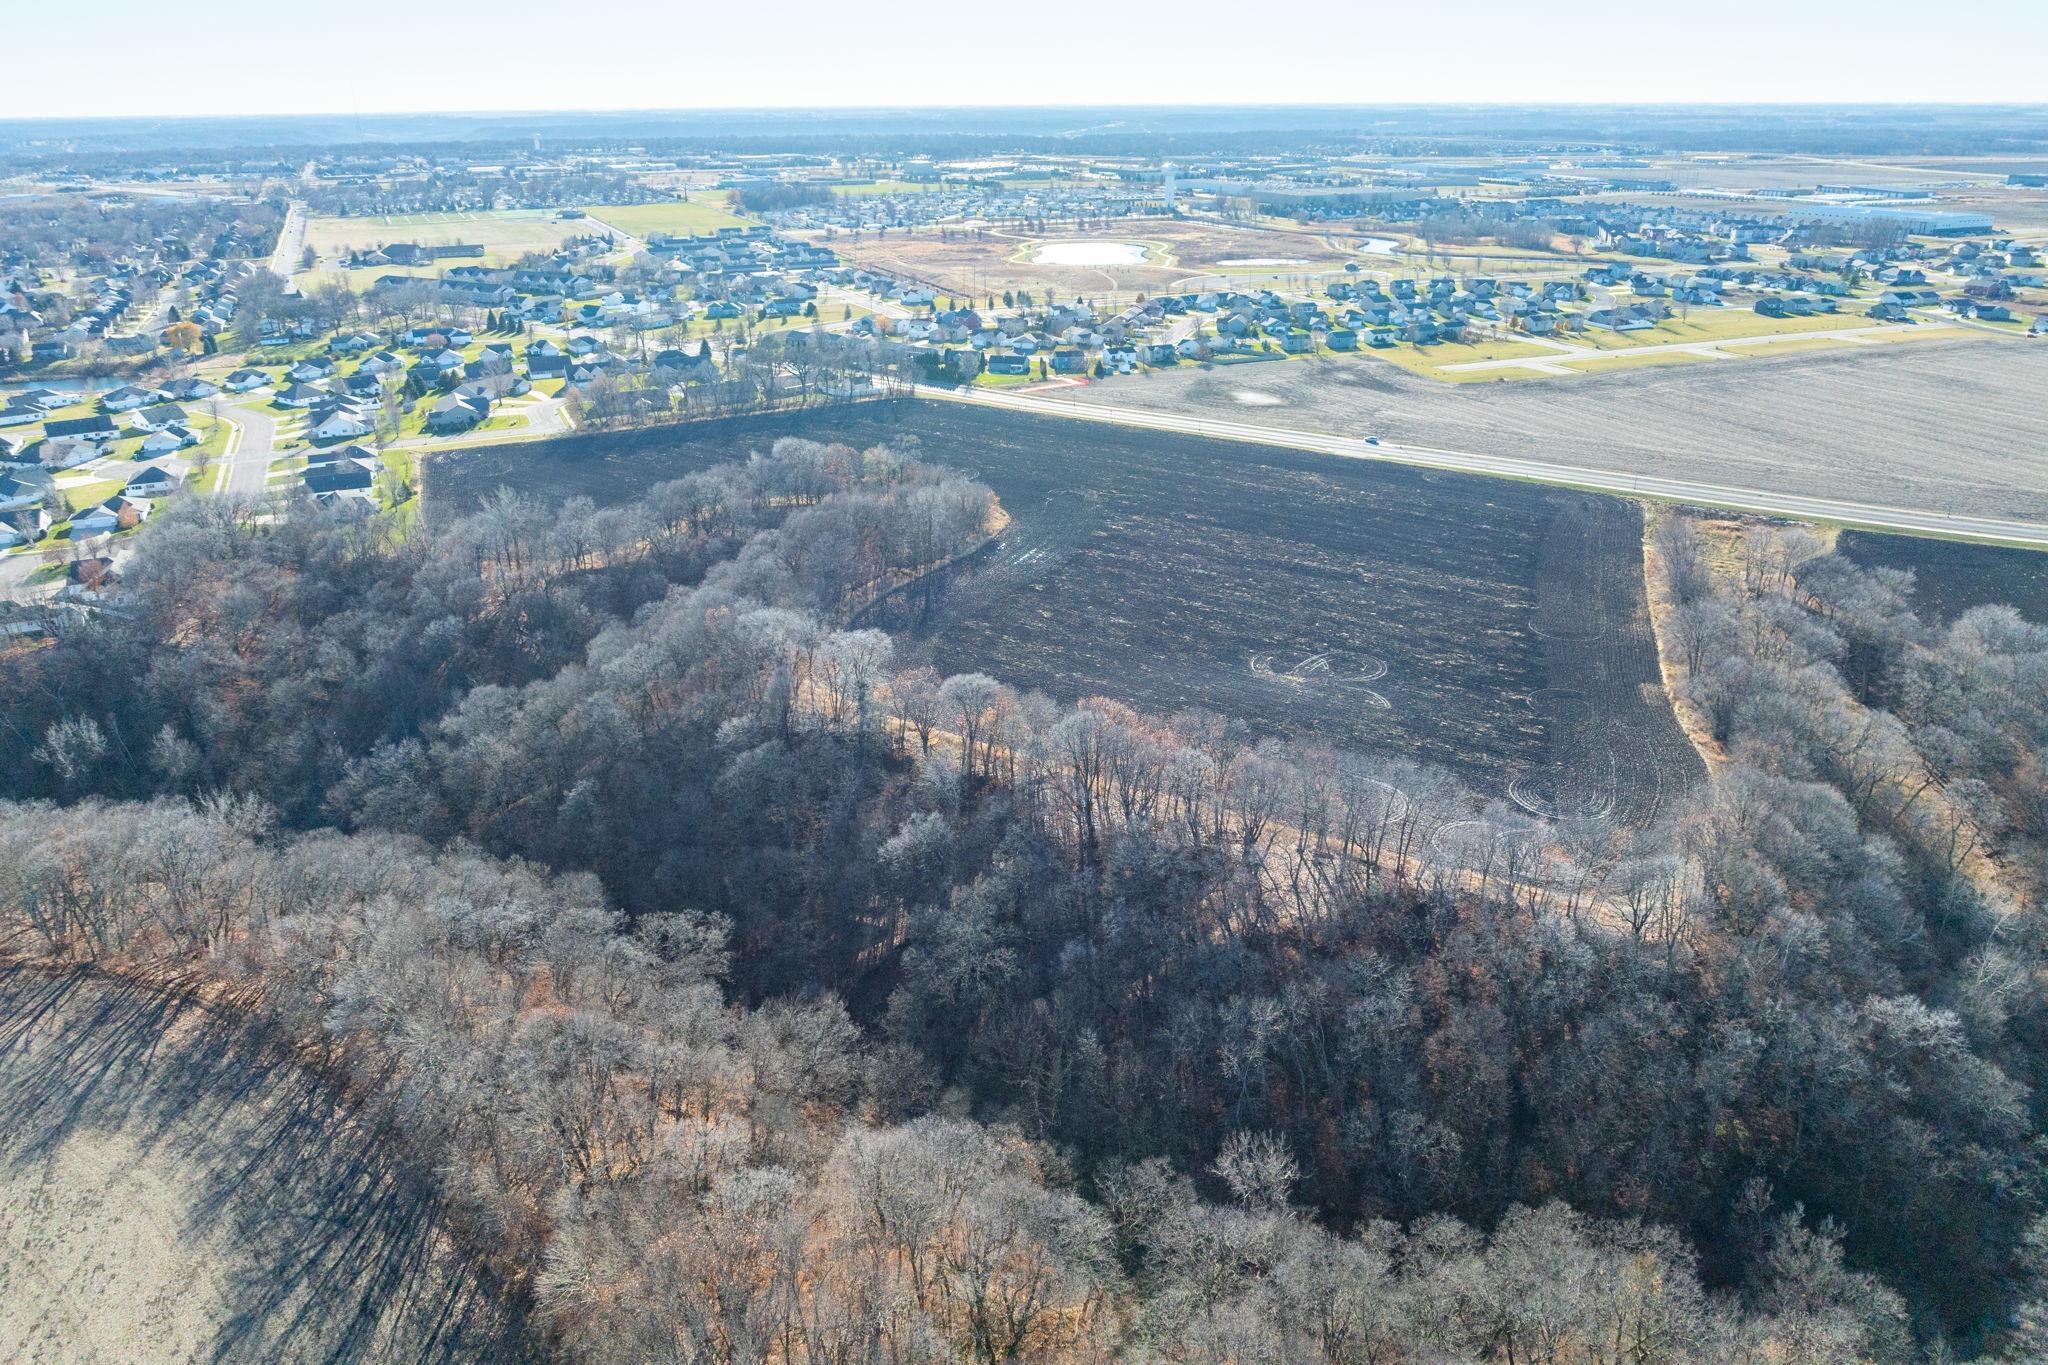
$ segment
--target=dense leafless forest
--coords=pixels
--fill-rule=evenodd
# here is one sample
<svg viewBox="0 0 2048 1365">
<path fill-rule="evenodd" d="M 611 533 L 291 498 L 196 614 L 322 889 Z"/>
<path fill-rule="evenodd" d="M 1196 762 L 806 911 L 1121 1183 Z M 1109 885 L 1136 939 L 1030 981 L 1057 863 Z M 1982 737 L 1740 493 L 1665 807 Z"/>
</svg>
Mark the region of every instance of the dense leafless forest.
<svg viewBox="0 0 2048 1365">
<path fill-rule="evenodd" d="M 2048 1348 L 2048 1222 L 2042 1221 L 2043 947 L 2030 913 L 2044 878 L 2048 633 L 1995 606 L 1935 626 L 1914 616 L 1902 574 L 1860 568 L 1794 533 L 1753 535 L 1732 560 L 1671 519 L 1654 536 L 1678 689 L 1714 764 L 1713 782 L 1649 830 L 1594 817 L 1545 823 L 1413 763 L 1245 739 L 1227 717 L 1055 703 L 987 676 L 898 669 L 890 636 L 852 623 L 880 595 L 984 545 L 1005 516 L 987 488 L 893 453 L 783 440 L 769 456 L 689 475 L 623 507 L 500 501 L 401 540 L 299 514 L 251 525 L 222 499 L 167 510 L 142 538 L 119 612 L 6 660 L 0 727 L 17 759 L 0 771 L 0 926 L 10 954 L 146 976 L 201 977 L 344 1076 L 435 1177 L 458 1241 L 531 1307 L 542 1347 L 576 1360 L 1778 1361 L 2030 1354 Z"/>
</svg>

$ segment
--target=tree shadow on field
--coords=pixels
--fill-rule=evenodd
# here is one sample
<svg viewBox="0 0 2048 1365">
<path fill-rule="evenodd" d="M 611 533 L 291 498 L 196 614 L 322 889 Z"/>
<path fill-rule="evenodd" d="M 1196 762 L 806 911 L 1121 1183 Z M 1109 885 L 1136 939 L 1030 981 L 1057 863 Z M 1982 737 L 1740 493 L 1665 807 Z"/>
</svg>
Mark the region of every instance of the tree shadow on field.
<svg viewBox="0 0 2048 1365">
<path fill-rule="evenodd" d="M 212 1361 L 501 1361 L 527 1358 L 521 1316 L 446 1247 L 434 1193 L 398 1160 L 396 1138 L 277 1048 L 263 1027 L 210 1010 L 179 991 L 114 981 L 83 971 L 58 975 L 0 967 L 0 1165 L 19 1170 L 50 1159 L 73 1135 L 117 1133 L 190 1175 L 193 1195 L 181 1218 L 194 1245 L 229 1246 L 235 1253 L 208 1267 L 218 1275 L 227 1301 L 205 1356 Z"/>
</svg>

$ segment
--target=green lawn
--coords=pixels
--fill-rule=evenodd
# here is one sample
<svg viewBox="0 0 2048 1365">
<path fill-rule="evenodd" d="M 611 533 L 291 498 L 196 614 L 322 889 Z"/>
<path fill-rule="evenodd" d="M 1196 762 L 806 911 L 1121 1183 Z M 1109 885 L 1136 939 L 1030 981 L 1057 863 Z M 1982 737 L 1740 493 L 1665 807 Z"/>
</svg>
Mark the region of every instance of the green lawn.
<svg viewBox="0 0 2048 1365">
<path fill-rule="evenodd" d="M 394 448 L 383 452 L 382 459 L 387 470 L 401 482 L 412 486 L 415 481 L 415 458 L 413 453 L 408 450 Z"/>
<path fill-rule="evenodd" d="M 425 245 L 477 244 L 486 248 L 484 263 L 504 263 L 528 252 L 553 249 L 566 239 L 592 230 L 577 220 L 556 221 L 553 210 L 507 210 L 488 212 L 352 217 L 314 217 L 308 224 L 306 242 L 324 257 L 403 241 Z M 473 258 L 451 258 L 434 264 L 434 270 L 477 261 Z"/>
<path fill-rule="evenodd" d="M 224 454 L 230 430 L 227 423 L 205 413 L 194 413 L 191 427 L 201 438 L 199 444 L 184 451 L 182 456 L 189 460 L 203 457 L 216 458 Z"/>
<path fill-rule="evenodd" d="M 125 482 L 117 479 L 91 481 L 61 489 L 68 508 L 73 512 L 104 500 L 122 491 Z"/>
<path fill-rule="evenodd" d="M 698 191 L 687 201 L 661 202 L 637 205 L 589 206 L 584 211 L 621 232 L 643 238 L 656 231 L 676 236 L 701 235 L 722 227 L 748 226 L 754 221 L 732 213 L 726 206 L 726 193 L 719 191 Z"/>
<path fill-rule="evenodd" d="M 1681 342 L 1720 341 L 1751 337 L 1834 330 L 1874 325 L 1870 319 L 1848 313 L 1780 318 L 1765 317 L 1746 307 L 1694 307 L 1684 322 L 1676 313 L 1651 329 L 1622 333 L 1592 328 L 1559 339 L 1601 350 L 1614 350 Z"/>
<path fill-rule="evenodd" d="M 1451 382 L 1488 382 L 1503 377 L 1526 378 L 1535 372 L 1512 370 L 1484 371 L 1446 371 L 1448 365 L 1491 360 L 1558 358 L 1563 354 L 1552 348 L 1528 341 L 1483 341 L 1476 343 L 1447 343 L 1425 346 L 1400 343 L 1391 347 L 1377 348 L 1361 345 L 1360 353 L 1397 366 L 1423 377 Z"/>
</svg>

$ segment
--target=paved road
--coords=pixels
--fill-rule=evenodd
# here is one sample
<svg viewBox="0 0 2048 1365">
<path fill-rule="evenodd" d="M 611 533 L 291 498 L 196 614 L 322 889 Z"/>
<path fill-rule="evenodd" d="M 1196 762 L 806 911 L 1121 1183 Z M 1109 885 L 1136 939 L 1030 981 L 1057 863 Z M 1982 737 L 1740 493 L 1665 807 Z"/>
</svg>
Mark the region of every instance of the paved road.
<svg viewBox="0 0 2048 1365">
<path fill-rule="evenodd" d="M 308 216 L 306 204 L 293 200 L 288 207 L 287 216 L 269 267 L 271 273 L 288 280 L 297 267 L 304 248 Z"/>
<path fill-rule="evenodd" d="M 1969 516 L 1723 486 L 1662 477 L 1630 475 L 1539 460 L 1456 451 L 1418 445 L 1368 444 L 1364 439 L 1260 424 L 1192 417 L 1175 413 L 1066 402 L 1025 392 L 929 389 L 924 393 L 943 399 L 1077 420 L 1108 423 L 1316 451 L 1338 456 L 1579 487 L 1624 496 L 1640 496 L 1800 519 L 1843 523 L 1866 528 L 1959 539 L 1991 539 L 2048 549 L 2048 523 Z"/>
<path fill-rule="evenodd" d="M 634 255 L 647 250 L 645 243 L 635 235 L 626 232 L 605 221 L 587 213 L 585 219 L 576 225 L 580 227 L 592 227 L 612 237 L 615 243 L 615 249 L 628 255 Z"/>
<path fill-rule="evenodd" d="M 1564 360 L 1626 364 L 1631 357 L 1672 353 L 1727 357 L 1730 348 L 1746 351 L 1779 343 L 1818 340 L 1840 340 L 1854 342 L 1882 341 L 1893 335 L 1917 335 L 1940 329 L 1944 324 L 1872 324 L 1799 332 L 1783 332 L 1604 349 L 1560 341 L 1554 338 L 1530 337 L 1502 330 L 1498 335 L 1499 340 L 1543 345 Z M 1469 372 L 1522 368 L 1555 371 L 1561 367 L 1546 356 L 1460 362 L 1442 366 L 1445 371 Z"/>
<path fill-rule="evenodd" d="M 268 470 L 275 455 L 276 420 L 261 410 L 235 407 L 223 409 L 222 418 L 232 425 L 225 452 L 218 460 L 208 486 L 219 492 L 245 498 L 261 498 L 266 493 Z"/>
</svg>

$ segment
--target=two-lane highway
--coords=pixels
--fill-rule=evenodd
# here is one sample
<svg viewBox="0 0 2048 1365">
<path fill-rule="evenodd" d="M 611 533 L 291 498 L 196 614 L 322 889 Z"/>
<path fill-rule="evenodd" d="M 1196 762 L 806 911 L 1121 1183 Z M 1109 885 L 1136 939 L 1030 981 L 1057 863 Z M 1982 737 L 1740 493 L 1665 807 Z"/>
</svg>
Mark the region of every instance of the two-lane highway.
<svg viewBox="0 0 2048 1365">
<path fill-rule="evenodd" d="M 298 268 L 305 244 L 308 215 L 307 205 L 299 201 L 291 201 L 269 266 L 270 272 L 282 279 L 288 279 Z"/>
</svg>

